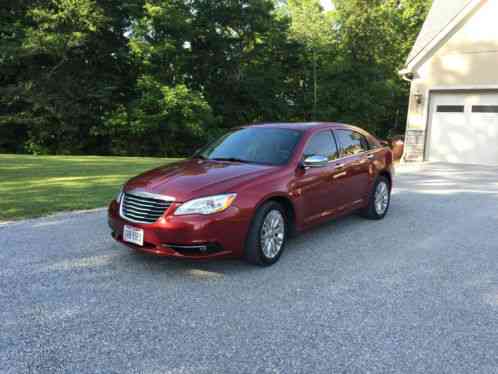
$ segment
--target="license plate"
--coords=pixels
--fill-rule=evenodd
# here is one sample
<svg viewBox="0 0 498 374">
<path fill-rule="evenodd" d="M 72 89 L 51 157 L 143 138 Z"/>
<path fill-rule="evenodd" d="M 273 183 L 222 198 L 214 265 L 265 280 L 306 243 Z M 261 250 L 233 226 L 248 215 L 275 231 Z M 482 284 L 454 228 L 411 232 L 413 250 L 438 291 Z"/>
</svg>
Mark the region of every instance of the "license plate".
<svg viewBox="0 0 498 374">
<path fill-rule="evenodd" d="M 136 228 L 131 226 L 125 225 L 124 227 L 123 236 L 123 240 L 130 243 L 135 244 L 139 246 L 143 246 L 144 240 L 144 230 Z"/>
</svg>

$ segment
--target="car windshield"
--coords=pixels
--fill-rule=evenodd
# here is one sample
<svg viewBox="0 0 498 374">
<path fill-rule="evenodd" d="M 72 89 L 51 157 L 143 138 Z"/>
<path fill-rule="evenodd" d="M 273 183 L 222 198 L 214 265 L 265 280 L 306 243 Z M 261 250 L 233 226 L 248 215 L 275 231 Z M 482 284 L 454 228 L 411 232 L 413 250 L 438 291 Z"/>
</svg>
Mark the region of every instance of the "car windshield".
<svg viewBox="0 0 498 374">
<path fill-rule="evenodd" d="M 283 165 L 289 162 L 295 147 L 298 143 L 302 134 L 299 130 L 276 128 L 251 127 L 230 132 L 214 142 L 197 152 L 195 156 L 206 159 L 213 160 L 227 161 L 273 165 Z"/>
</svg>

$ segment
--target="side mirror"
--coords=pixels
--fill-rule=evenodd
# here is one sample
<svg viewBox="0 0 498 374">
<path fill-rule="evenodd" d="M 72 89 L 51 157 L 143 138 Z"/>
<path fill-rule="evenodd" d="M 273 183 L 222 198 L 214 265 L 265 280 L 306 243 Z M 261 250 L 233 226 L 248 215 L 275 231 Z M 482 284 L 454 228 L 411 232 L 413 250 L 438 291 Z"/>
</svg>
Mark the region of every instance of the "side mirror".
<svg viewBox="0 0 498 374">
<path fill-rule="evenodd" d="M 318 168 L 327 166 L 329 161 L 327 157 L 319 155 L 313 155 L 305 158 L 302 164 L 304 168 Z"/>
</svg>

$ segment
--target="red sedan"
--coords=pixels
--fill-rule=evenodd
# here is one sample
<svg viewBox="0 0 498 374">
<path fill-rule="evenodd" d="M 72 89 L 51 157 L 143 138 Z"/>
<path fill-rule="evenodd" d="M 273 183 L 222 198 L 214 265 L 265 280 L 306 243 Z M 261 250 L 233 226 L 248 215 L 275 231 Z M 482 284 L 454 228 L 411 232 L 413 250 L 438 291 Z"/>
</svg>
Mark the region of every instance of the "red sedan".
<svg viewBox="0 0 498 374">
<path fill-rule="evenodd" d="M 377 139 L 360 128 L 336 123 L 304 123 L 300 124 L 266 124 L 239 128 L 201 149 L 191 159 L 152 170 L 129 180 L 109 208 L 109 224 L 115 239 L 133 249 L 158 255 L 190 259 L 230 257 L 244 258 L 255 265 L 270 265 L 279 260 L 289 236 L 330 219 L 357 211 L 367 218 L 381 220 L 388 212 L 394 173 L 391 151 L 380 143 Z"/>
</svg>

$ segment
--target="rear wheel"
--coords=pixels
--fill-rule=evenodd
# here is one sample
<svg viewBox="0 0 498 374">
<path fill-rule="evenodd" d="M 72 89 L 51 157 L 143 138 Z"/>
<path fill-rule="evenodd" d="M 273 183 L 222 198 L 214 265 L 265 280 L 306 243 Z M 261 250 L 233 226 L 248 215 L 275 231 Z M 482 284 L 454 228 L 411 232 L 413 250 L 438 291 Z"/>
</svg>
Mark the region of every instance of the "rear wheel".
<svg viewBox="0 0 498 374">
<path fill-rule="evenodd" d="M 262 266 L 268 266 L 277 262 L 283 252 L 288 236 L 288 225 L 285 211 L 281 205 L 275 202 L 268 202 L 259 208 L 252 222 L 246 242 L 245 257 L 248 262 Z"/>
<path fill-rule="evenodd" d="M 385 176 L 381 176 L 377 178 L 377 179 L 370 194 L 369 199 L 368 206 L 361 212 L 364 217 L 369 219 L 378 220 L 383 219 L 386 215 L 389 209 L 391 197 L 391 188 L 389 180 Z"/>
</svg>

